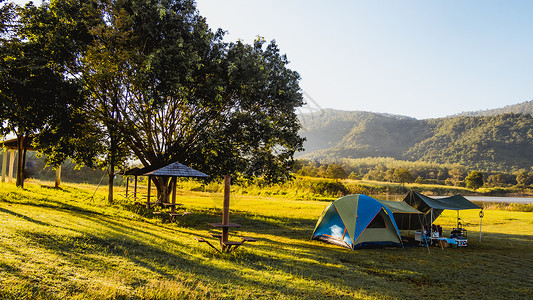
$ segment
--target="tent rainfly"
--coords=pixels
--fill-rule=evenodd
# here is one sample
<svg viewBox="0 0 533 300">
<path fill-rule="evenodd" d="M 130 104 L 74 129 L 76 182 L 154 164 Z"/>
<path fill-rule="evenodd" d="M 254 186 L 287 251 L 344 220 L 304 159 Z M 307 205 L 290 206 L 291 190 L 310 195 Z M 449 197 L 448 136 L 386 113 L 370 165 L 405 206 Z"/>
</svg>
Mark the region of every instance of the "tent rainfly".
<svg viewBox="0 0 533 300">
<path fill-rule="evenodd" d="M 366 195 L 348 195 L 334 201 L 324 209 L 317 223 L 311 239 L 320 240 L 352 249 L 356 249 L 364 247 L 393 245 L 396 246 L 401 246 L 401 236 L 394 220 L 392 211 L 388 208 L 376 200 Z"/>
</svg>

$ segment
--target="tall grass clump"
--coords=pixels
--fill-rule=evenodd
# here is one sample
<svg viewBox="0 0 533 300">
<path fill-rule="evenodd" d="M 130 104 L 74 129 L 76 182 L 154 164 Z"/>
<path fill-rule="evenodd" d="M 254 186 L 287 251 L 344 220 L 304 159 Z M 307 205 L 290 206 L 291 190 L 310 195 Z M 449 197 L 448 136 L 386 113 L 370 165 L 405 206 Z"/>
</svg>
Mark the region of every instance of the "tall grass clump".
<svg viewBox="0 0 533 300">
<path fill-rule="evenodd" d="M 476 202 L 477 205 L 482 207 L 483 209 L 490 210 L 502 210 L 518 212 L 533 212 L 533 204 L 515 203 L 508 203 L 486 202 Z"/>
</svg>

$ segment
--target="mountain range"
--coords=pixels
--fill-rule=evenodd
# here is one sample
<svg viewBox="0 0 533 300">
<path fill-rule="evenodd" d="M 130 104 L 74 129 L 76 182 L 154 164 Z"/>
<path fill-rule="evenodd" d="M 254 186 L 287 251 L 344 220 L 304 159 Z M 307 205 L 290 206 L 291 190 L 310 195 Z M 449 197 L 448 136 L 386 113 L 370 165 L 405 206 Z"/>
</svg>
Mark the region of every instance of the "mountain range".
<svg viewBox="0 0 533 300">
<path fill-rule="evenodd" d="M 482 171 L 500 171 L 511 172 L 522 169 L 531 169 L 533 165 L 533 100 L 522 103 L 497 109 L 463 113 L 443 118 L 420 120 L 405 116 L 359 111 L 343 111 L 327 109 L 308 114 L 300 114 L 302 129 L 299 134 L 307 139 L 304 145 L 305 151 L 298 154 L 297 158 L 329 161 L 345 158 L 390 157 L 401 160 L 441 163 L 456 163 Z"/>
</svg>

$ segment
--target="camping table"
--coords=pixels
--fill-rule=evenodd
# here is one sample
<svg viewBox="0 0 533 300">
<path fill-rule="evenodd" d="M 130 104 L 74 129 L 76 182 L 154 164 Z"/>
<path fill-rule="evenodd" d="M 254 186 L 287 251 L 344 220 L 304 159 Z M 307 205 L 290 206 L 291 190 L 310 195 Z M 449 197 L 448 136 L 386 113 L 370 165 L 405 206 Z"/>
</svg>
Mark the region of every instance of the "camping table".
<svg viewBox="0 0 533 300">
<path fill-rule="evenodd" d="M 206 242 L 210 246 L 218 251 L 223 252 L 230 252 L 237 248 L 245 242 L 255 242 L 256 239 L 248 237 L 241 237 L 242 241 L 238 242 L 234 242 L 228 241 L 229 232 L 229 228 L 238 228 L 242 225 L 234 223 L 229 223 L 229 208 L 230 180 L 230 176 L 224 175 L 224 197 L 223 210 L 222 223 L 207 223 L 211 226 L 217 228 L 222 228 L 222 234 L 213 234 L 212 236 L 219 239 L 221 250 L 219 250 L 203 238 L 199 237 L 194 238 L 199 242 Z"/>
<path fill-rule="evenodd" d="M 218 228 L 227 228 L 236 227 L 234 228 L 242 227 L 242 225 L 234 223 L 223 224 L 221 223 L 207 223 L 211 226 Z"/>
<path fill-rule="evenodd" d="M 222 252 L 229 252 L 231 251 L 231 247 L 235 247 L 236 248 L 244 243 L 242 242 L 232 242 L 228 241 L 229 229 L 230 228 L 237 228 L 242 227 L 242 225 L 234 223 L 222 224 L 224 223 L 208 223 L 209 225 L 214 227 L 217 228 L 222 228 L 222 235 L 212 235 L 217 238 L 218 238 L 221 246 Z"/>
</svg>

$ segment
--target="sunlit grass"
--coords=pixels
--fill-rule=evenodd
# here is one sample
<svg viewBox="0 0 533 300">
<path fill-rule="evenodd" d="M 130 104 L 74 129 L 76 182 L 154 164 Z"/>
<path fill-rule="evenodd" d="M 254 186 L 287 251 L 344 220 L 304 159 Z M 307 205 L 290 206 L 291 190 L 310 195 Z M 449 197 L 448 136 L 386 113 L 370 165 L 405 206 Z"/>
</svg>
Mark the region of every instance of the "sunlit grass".
<svg viewBox="0 0 533 300">
<path fill-rule="evenodd" d="M 15 188 L 13 184 L 0 184 L 0 299 L 117 299 L 248 298 L 298 298 L 302 299 L 343 298 L 379 299 L 434 298 L 497 298 L 524 299 L 533 297 L 533 283 L 530 274 L 533 264 L 533 214 L 499 209 L 485 209 L 482 240 L 479 244 L 479 211 L 461 211 L 460 216 L 469 233 L 469 247 L 465 249 L 448 249 L 415 247 L 375 249 L 352 251 L 309 239 L 318 217 L 328 202 L 303 200 L 289 190 L 284 198 L 279 191 L 270 195 L 249 195 L 236 185 L 232 201 L 230 221 L 241 224 L 242 228 L 231 231 L 231 239 L 238 240 L 238 236 L 250 236 L 259 240 L 254 243 L 248 243 L 230 254 L 219 254 L 203 243 L 197 243 L 193 237 L 201 236 L 214 241 L 210 234 L 219 232 L 206 223 L 221 221 L 221 190 L 215 185 L 193 191 L 187 188 L 179 191 L 178 202 L 183 204 L 183 209 L 192 213 L 172 223 L 141 208 L 132 211 L 135 205 L 118 194 L 125 194 L 121 187 L 117 189 L 117 205 L 109 206 L 105 198 L 107 191 L 101 186 L 92 198 L 97 186 L 63 184 L 60 190 L 41 187 L 50 183 L 28 182 L 24 190 Z M 456 212 L 446 210 L 436 223 L 448 230 L 455 226 Z"/>
</svg>

